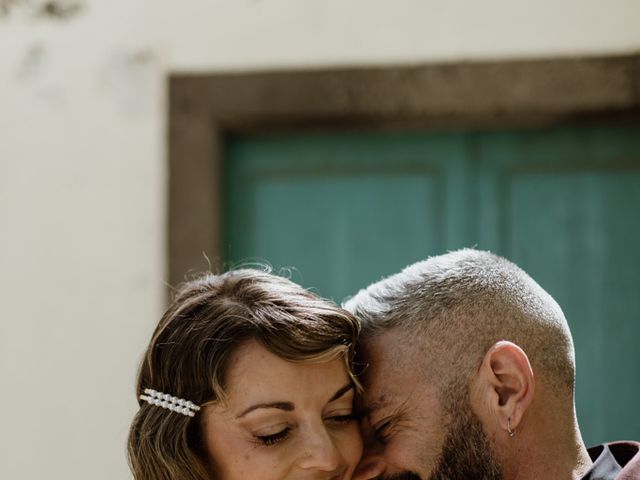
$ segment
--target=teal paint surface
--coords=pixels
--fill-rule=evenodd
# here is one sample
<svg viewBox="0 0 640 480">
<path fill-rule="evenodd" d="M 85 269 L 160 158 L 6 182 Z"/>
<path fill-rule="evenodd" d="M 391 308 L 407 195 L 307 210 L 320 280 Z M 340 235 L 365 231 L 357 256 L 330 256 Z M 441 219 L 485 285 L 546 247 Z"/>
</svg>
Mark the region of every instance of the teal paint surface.
<svg viewBox="0 0 640 480">
<path fill-rule="evenodd" d="M 581 128 L 541 131 L 427 133 L 355 133 L 238 137 L 228 141 L 225 169 L 225 260 L 232 263 L 248 260 L 266 260 L 277 268 L 292 267 L 292 279 L 338 302 L 363 287 L 418 260 L 450 250 L 468 246 L 491 250 L 516 262 L 554 296 L 565 312 L 574 336 L 578 368 L 577 395 L 578 415 L 583 435 L 589 444 L 615 439 L 640 438 L 640 269 L 640 130 L 638 126 L 610 128 Z"/>
</svg>

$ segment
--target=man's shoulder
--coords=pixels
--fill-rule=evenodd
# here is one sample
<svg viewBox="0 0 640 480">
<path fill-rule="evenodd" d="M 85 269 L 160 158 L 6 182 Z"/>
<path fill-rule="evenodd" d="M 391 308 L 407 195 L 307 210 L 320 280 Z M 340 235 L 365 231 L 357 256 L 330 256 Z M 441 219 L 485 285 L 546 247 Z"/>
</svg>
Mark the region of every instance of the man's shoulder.
<svg viewBox="0 0 640 480">
<path fill-rule="evenodd" d="M 589 449 L 589 454 L 594 462 L 598 459 L 606 447 L 616 461 L 622 468 L 615 477 L 615 480 L 640 480 L 640 442 L 632 441 L 618 441 L 596 446 Z"/>
</svg>

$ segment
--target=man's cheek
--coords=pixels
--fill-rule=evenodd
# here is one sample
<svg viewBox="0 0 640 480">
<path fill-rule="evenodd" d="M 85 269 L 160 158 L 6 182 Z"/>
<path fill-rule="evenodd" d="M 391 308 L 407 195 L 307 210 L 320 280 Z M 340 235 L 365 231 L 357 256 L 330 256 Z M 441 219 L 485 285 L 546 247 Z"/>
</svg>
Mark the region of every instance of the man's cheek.
<svg viewBox="0 0 640 480">
<path fill-rule="evenodd" d="M 408 469 L 414 469 L 419 466 L 420 454 L 418 447 L 413 440 L 399 436 L 388 440 L 384 450 L 385 454 L 384 456 L 387 463 L 399 469 L 405 470 Z"/>
<path fill-rule="evenodd" d="M 441 451 L 441 446 L 435 441 L 430 443 L 427 438 L 422 439 L 398 436 L 391 438 L 385 446 L 384 456 L 386 463 L 401 471 L 411 471 L 417 473 L 423 478 L 427 478 L 430 473 L 435 467 Z"/>
</svg>

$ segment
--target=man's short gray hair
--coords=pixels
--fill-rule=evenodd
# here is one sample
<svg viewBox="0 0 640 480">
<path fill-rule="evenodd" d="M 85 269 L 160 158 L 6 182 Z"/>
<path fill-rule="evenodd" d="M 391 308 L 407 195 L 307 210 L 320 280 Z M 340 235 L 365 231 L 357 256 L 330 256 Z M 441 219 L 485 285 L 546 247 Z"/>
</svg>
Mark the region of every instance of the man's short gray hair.
<svg viewBox="0 0 640 480">
<path fill-rule="evenodd" d="M 416 347 L 424 360 L 423 365 L 434 380 L 446 384 L 451 382 L 453 377 L 466 378 L 478 367 L 488 349 L 499 340 L 508 340 L 520 346 L 528 356 L 536 374 L 543 380 L 564 392 L 573 395 L 575 372 L 574 348 L 567 322 L 561 309 L 551 296 L 521 269 L 508 260 L 488 252 L 471 249 L 465 249 L 430 258 L 406 267 L 403 271 L 371 285 L 346 302 L 344 307 L 356 315 L 363 323 L 363 339 L 391 329 L 397 329 L 406 334 L 407 343 Z"/>
</svg>

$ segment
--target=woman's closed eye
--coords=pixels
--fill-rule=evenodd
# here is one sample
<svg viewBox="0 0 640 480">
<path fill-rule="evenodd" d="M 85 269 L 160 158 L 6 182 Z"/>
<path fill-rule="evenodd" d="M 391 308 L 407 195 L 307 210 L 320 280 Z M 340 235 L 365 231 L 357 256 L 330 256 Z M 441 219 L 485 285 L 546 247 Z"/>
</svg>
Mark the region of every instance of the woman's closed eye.
<svg viewBox="0 0 640 480">
<path fill-rule="evenodd" d="M 263 446 L 271 446 L 276 444 L 284 440 L 289 436 L 291 429 L 292 428 L 288 426 L 283 429 L 275 433 L 270 434 L 266 435 L 254 435 L 255 439 Z"/>
<path fill-rule="evenodd" d="M 286 425 L 286 427 L 276 432 L 262 435 L 254 434 L 254 437 L 259 444 L 265 446 L 271 446 L 279 443 L 287 439 L 291 433 L 292 427 Z M 333 414 L 325 418 L 324 421 L 336 425 L 343 425 L 357 420 L 356 415 L 353 411 L 349 411 L 349 412 Z"/>
<path fill-rule="evenodd" d="M 325 418 L 325 421 L 337 424 L 343 424 L 358 420 L 356 414 L 352 410 L 351 412 L 332 415 Z"/>
</svg>

